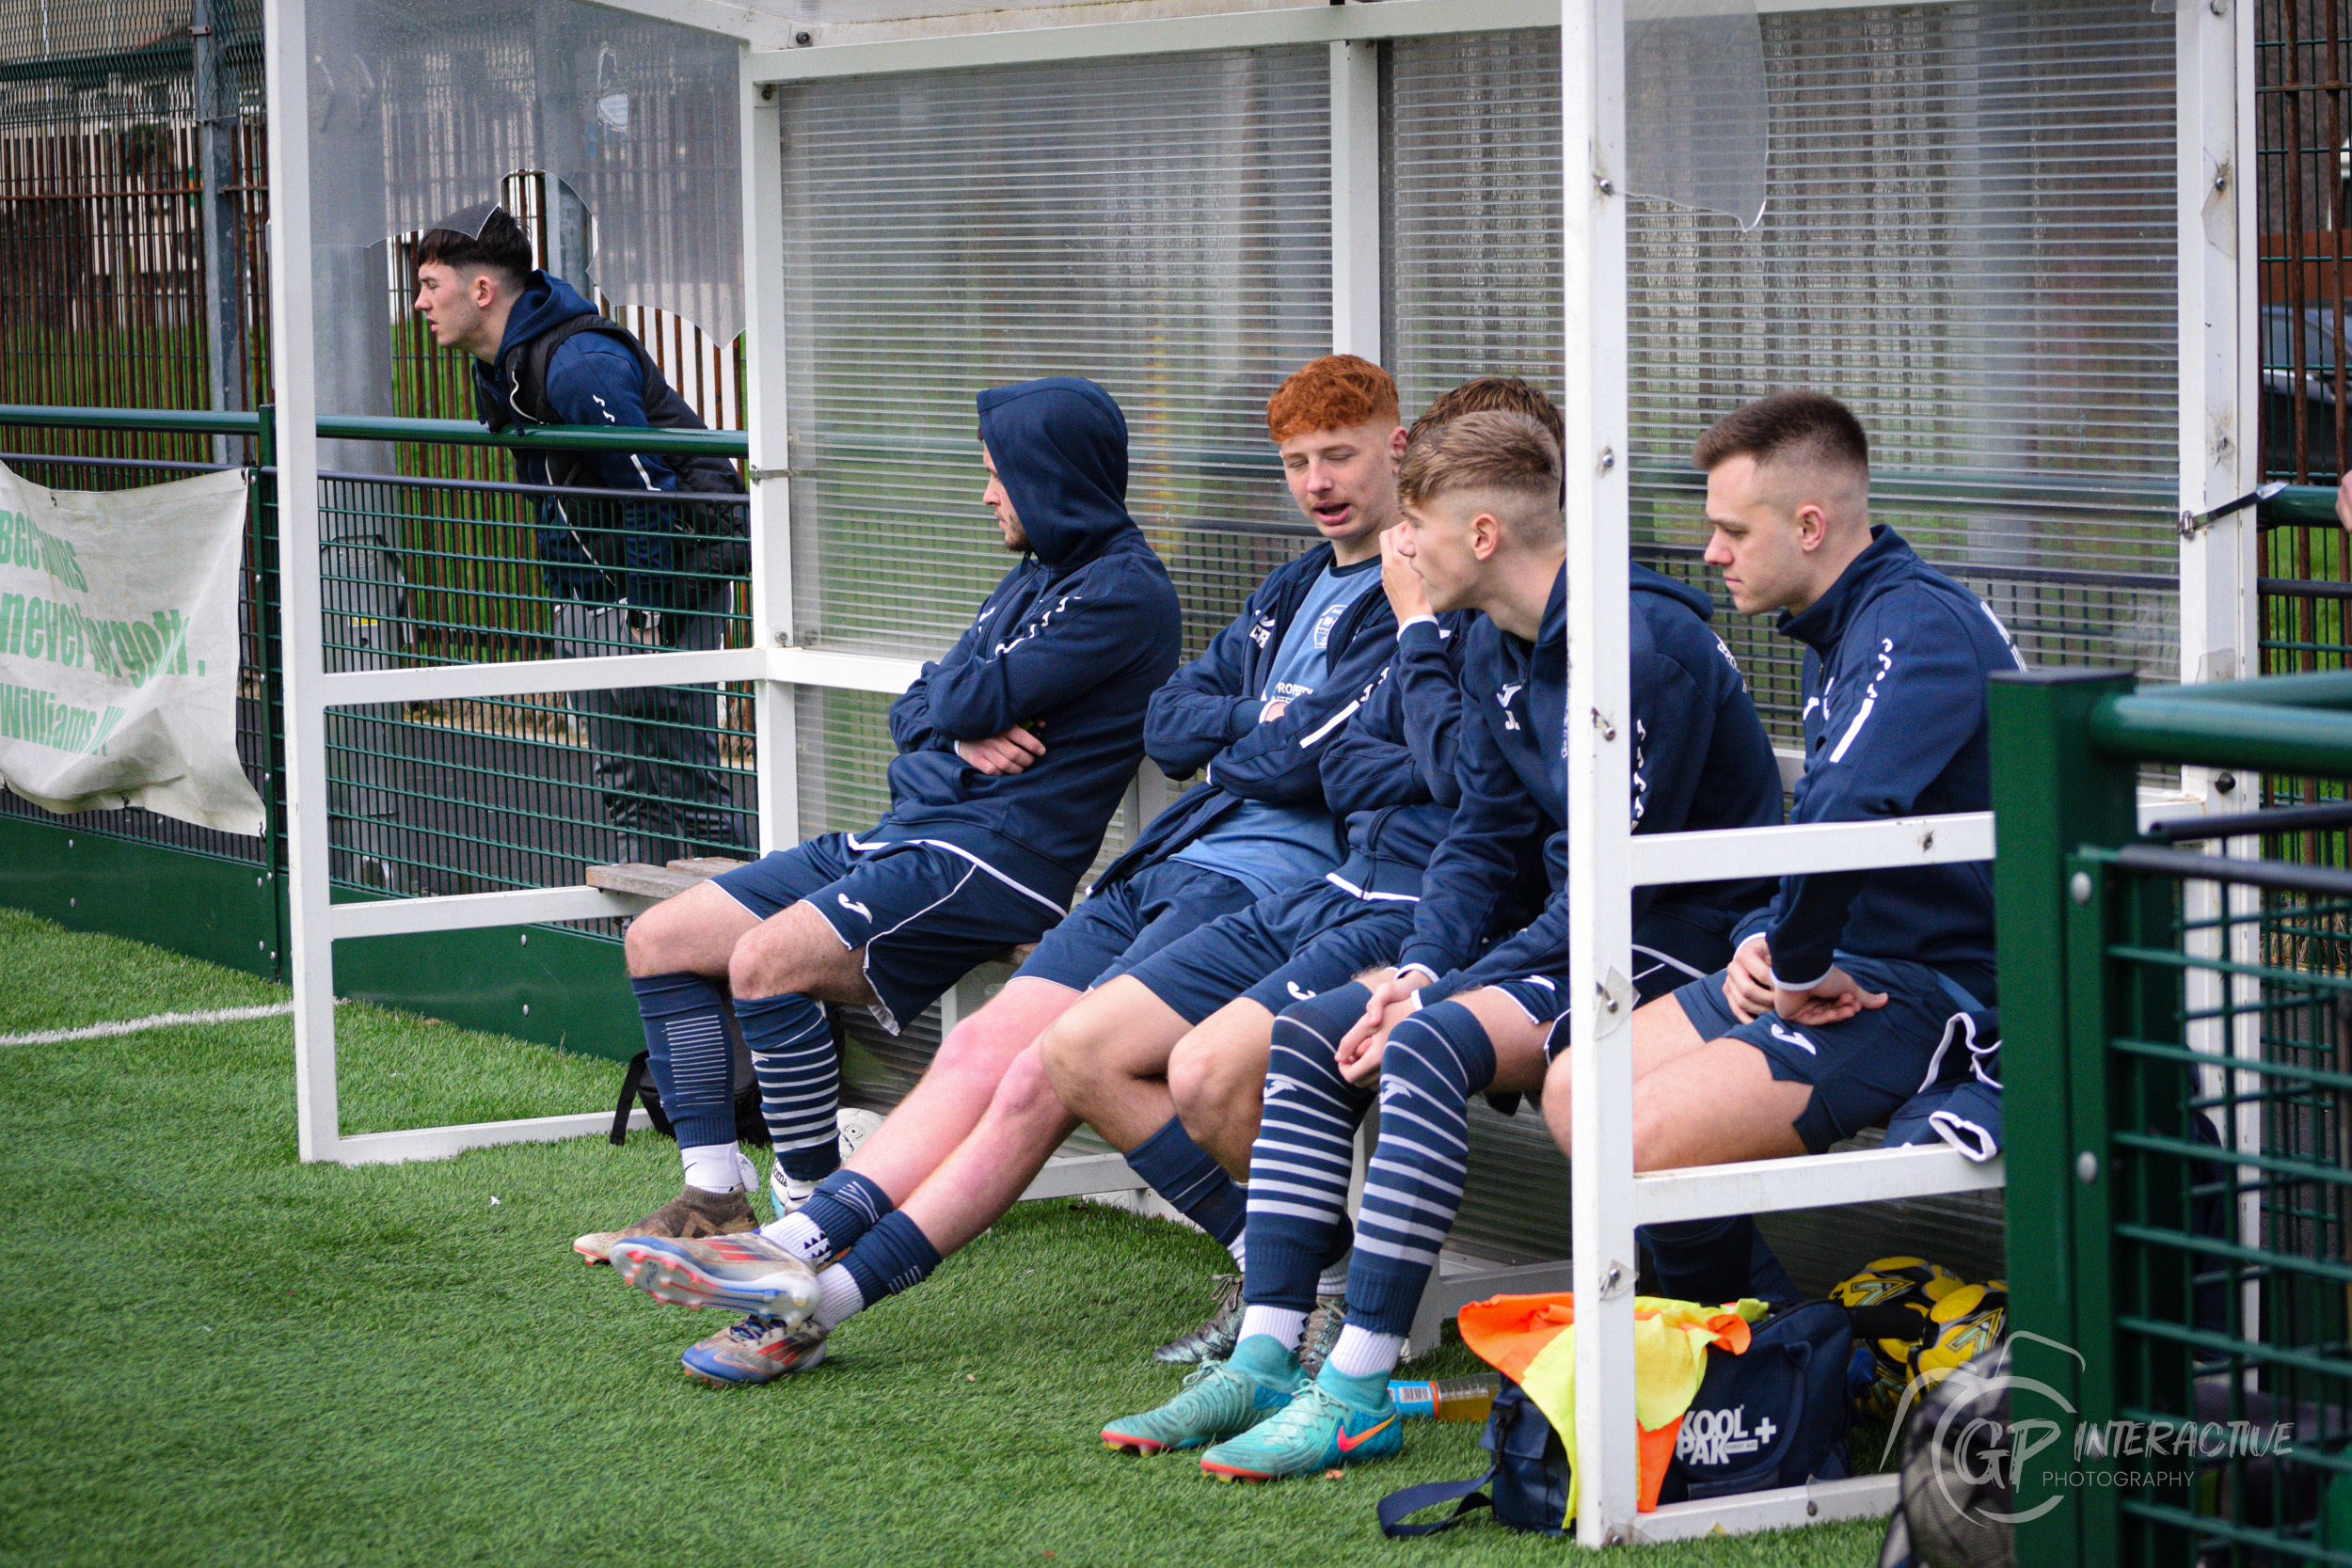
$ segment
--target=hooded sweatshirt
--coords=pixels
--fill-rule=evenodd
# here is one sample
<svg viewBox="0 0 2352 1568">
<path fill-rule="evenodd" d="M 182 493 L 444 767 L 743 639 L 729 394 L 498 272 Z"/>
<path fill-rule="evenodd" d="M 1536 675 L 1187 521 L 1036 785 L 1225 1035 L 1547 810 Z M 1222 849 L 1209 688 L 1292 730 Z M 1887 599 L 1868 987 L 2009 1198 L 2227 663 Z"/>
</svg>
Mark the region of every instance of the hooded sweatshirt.
<svg viewBox="0 0 2352 1568">
<path fill-rule="evenodd" d="M 1805 769 L 1793 793 L 1792 821 L 1809 823 L 1990 810 L 1990 752 L 1986 693 L 1990 673 L 2025 667 L 2007 631 L 1981 598 L 1923 562 L 1892 529 L 1879 526 L 1867 546 L 1815 605 L 1779 621 L 1778 631 L 1804 643 Z M 1742 921 L 1737 937 L 1767 936 L 1775 982 L 1794 990 L 1817 985 L 1840 953 L 1919 962 L 1940 971 L 1987 1006 L 1997 1005 L 1992 864 L 1979 863 L 1788 876 L 1770 903 Z"/>
<path fill-rule="evenodd" d="M 1361 897 L 1406 900 L 1419 897 L 1423 869 L 1447 831 L 1461 795 L 1456 770 L 1460 711 L 1460 658 L 1475 612 L 1454 611 L 1438 618 L 1417 617 L 1401 629 L 1391 660 L 1362 697 L 1361 710 L 1326 748 L 1320 769 L 1329 808 L 1343 818 L 1348 859 L 1327 879 Z"/>
<path fill-rule="evenodd" d="M 1204 780 L 1156 816 L 1135 845 L 1104 869 L 1095 885 L 1098 890 L 1161 861 L 1213 832 L 1247 800 L 1327 809 L 1319 768 L 1326 748 L 1361 709 L 1362 696 L 1395 647 L 1393 610 L 1377 587 L 1359 594 L 1329 629 L 1327 641 L 1327 673 L 1314 691 L 1289 704 L 1278 719 L 1261 722 L 1263 691 L 1293 618 L 1334 557 L 1327 543 L 1271 572 L 1200 657 L 1184 666 L 1152 699 L 1143 735 L 1146 752 L 1170 779 L 1206 768 Z"/>
<path fill-rule="evenodd" d="M 1441 977 L 1422 991 L 1424 1004 L 1490 981 L 1557 970 L 1565 964 L 1568 913 L 1565 897 L 1565 570 L 1553 583 L 1534 645 L 1482 618 L 1467 638 L 1462 683 L 1461 804 L 1426 874 L 1415 930 L 1399 959 Z M 1700 592 L 1637 564 L 1630 568 L 1629 682 L 1633 721 L 1630 816 L 1636 834 L 1773 825 L 1781 818 L 1778 766 L 1736 663 L 1708 626 L 1712 606 Z M 1633 918 L 1671 917 L 1704 932 L 1726 936 L 1769 883 L 1746 880 L 1633 890 Z M 1538 919 L 1464 971 L 1483 936 L 1499 927 L 1519 869 L 1541 854 L 1551 893 Z"/>
<path fill-rule="evenodd" d="M 643 606 L 660 605 L 673 562 L 671 507 L 574 501 L 553 494 L 537 498 L 541 557 L 552 590 L 560 595 Z M 558 346 L 547 365 L 546 396 L 558 423 L 642 428 L 651 424 L 643 398 L 644 367 L 629 347 L 604 332 L 579 332 Z M 493 430 L 538 422 L 515 407 L 516 383 L 524 349 L 532 341 L 577 316 L 599 316 L 596 308 L 558 277 L 534 270 L 509 317 L 495 361 L 472 363 L 477 414 Z M 672 467 L 656 453 L 583 453 L 584 483 L 598 488 L 667 492 L 677 486 Z M 617 521 L 626 531 L 616 564 L 601 564 L 590 552 L 590 540 Z M 540 451 L 515 452 L 517 478 L 527 485 L 548 483 L 548 456 Z"/>
<path fill-rule="evenodd" d="M 977 400 L 981 436 L 1028 539 L 1028 554 L 999 581 L 964 634 L 942 658 L 929 664 L 888 713 L 898 753 L 888 768 L 893 807 L 874 831 L 851 844 L 925 842 L 951 849 L 1060 910 L 1066 907 L 1141 760 L 1146 706 L 1178 662 L 1181 619 L 1176 594 L 1163 564 L 1125 510 L 1128 431 L 1119 404 L 1089 380 L 1057 377 L 982 391 Z M 1022 772 L 992 777 L 965 765 L 954 743 L 997 736 L 1019 723 L 1043 741 L 1044 754 Z"/>
</svg>

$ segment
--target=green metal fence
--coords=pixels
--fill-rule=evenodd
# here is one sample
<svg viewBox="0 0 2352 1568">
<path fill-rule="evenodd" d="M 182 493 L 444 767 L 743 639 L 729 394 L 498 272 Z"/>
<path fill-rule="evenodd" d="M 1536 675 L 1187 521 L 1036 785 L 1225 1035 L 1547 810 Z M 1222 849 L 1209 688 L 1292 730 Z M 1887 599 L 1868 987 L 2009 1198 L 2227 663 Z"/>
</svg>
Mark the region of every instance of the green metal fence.
<svg viewBox="0 0 2352 1568">
<path fill-rule="evenodd" d="M 755 844 L 749 693 L 664 687 L 646 693 L 585 693 L 339 710 L 328 720 L 331 876 L 342 896 L 425 895 L 579 883 L 586 865 L 663 852 L 630 832 L 630 812 L 655 805 L 675 773 L 615 774 L 608 762 L 619 751 L 685 736 L 707 755 L 719 806 L 674 853 L 718 852 Z M 545 559 L 534 489 L 513 479 L 424 478 L 394 471 L 393 452 L 474 451 L 506 464 L 498 450 L 696 452 L 739 461 L 747 439 L 738 432 L 537 431 L 507 438 L 463 420 L 324 419 L 319 435 L 346 452 L 383 453 L 380 471 L 329 470 L 320 478 L 325 654 L 330 671 L 632 652 L 676 644 L 684 623 L 709 645 L 741 645 L 746 625 L 743 579 L 650 565 L 633 572 L 640 605 L 651 598 L 658 614 L 561 626 L 564 570 Z M 0 459 L 39 484 L 96 489 L 157 483 L 216 467 L 186 457 L 87 455 L 88 445 L 230 438 L 260 470 L 248 526 L 240 675 L 238 752 L 270 814 L 271 832 L 262 840 L 209 832 L 134 810 L 57 816 L 0 791 L 0 878 L 10 901 L 273 974 L 284 951 L 277 560 L 272 410 L 250 414 L 0 405 Z M 552 964 L 569 1005 L 538 1002 L 526 1023 L 504 1003 L 516 981 L 461 932 L 434 942 L 389 938 L 373 959 L 366 942 L 339 962 L 339 990 L 594 1052 L 634 1052 L 596 997 L 621 985 L 607 922 L 565 933 L 591 947 Z M 713 532 L 713 516 L 741 520 L 741 499 L 588 493 L 567 492 L 563 533 L 596 552 L 632 529 Z M 72 880 L 36 878 L 24 847 L 50 832 L 79 857 Z M 430 998 L 403 989 L 436 968 L 445 982 Z M 87 920 L 103 896 L 120 918 Z M 145 883 L 181 890 L 159 903 Z"/>
<path fill-rule="evenodd" d="M 2352 809 L 2329 802 L 2137 831 L 2133 784 L 2143 762 L 2352 778 L 2352 672 L 2140 692 L 2128 675 L 2057 671 L 1997 682 L 1994 701 L 2012 1316 L 2011 1457 L 2021 1563 L 2352 1563 L 2352 874 L 2295 857 L 2307 833 L 2339 833 Z M 2267 845 L 2267 859 L 2225 859 L 2180 847 L 2253 838 Z"/>
</svg>

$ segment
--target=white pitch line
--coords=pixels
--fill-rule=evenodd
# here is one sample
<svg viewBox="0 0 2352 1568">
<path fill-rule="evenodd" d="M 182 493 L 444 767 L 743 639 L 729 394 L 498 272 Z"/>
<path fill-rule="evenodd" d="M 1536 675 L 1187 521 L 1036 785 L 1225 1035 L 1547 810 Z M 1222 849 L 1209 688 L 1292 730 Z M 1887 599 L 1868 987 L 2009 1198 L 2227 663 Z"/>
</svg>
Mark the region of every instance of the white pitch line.
<svg viewBox="0 0 2352 1568">
<path fill-rule="evenodd" d="M 158 1014 L 135 1020 L 98 1023 L 76 1028 L 0 1037 L 0 1047 L 52 1044 L 120 1036 L 164 1027 L 244 1022 L 291 1015 L 294 1004 L 291 1001 L 271 1005 L 198 1012 Z"/>
</svg>

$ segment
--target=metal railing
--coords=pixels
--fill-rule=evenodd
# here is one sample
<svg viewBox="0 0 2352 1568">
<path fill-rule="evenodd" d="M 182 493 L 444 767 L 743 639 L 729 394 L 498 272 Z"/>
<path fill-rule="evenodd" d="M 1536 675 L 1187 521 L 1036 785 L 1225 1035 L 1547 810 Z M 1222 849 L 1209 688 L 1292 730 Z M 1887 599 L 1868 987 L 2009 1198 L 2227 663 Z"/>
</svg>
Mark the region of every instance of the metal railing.
<svg viewBox="0 0 2352 1568">
<path fill-rule="evenodd" d="M 2342 803 L 2212 816 L 2138 831 L 2132 783 L 2146 761 L 2352 778 L 2352 672 L 2145 691 L 2114 673 L 2073 672 L 1998 682 L 1994 705 L 2010 1202 L 2013 1422 L 2041 1422 L 2057 1439 L 2014 1470 L 2021 1562 L 2352 1563 L 2352 873 L 2289 858 L 2307 833 L 2352 821 Z M 2157 1427 L 2195 1441 L 2149 1446 Z M 2230 847 L 2233 856 L 2178 848 L 2190 843 Z"/>
</svg>

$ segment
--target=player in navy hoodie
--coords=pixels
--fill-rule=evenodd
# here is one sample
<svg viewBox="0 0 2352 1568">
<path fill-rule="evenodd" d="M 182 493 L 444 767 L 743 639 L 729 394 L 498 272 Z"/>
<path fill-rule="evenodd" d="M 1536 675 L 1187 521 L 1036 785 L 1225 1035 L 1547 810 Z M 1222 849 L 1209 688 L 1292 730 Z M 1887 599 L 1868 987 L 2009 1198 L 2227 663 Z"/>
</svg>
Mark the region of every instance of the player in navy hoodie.
<svg viewBox="0 0 2352 1568">
<path fill-rule="evenodd" d="M 1009 1208 L 1074 1124 L 1042 1071 L 1042 1042 L 1089 993 L 1206 921 L 1332 869 L 1341 850 L 1318 768 L 1323 747 L 1344 730 L 1394 643 L 1394 618 L 1380 589 L 1378 538 L 1394 515 L 1397 402 L 1393 380 L 1367 360 L 1337 355 L 1303 366 L 1269 400 L 1267 414 L 1297 506 L 1327 541 L 1271 574 L 1205 651 L 1152 696 L 1143 728 L 1144 750 L 1172 777 L 1205 768 L 1205 780 L 1167 809 L 1033 953 L 995 999 L 952 1032 L 914 1091 L 802 1206 L 755 1237 L 620 1243 L 612 1257 L 639 1286 L 666 1301 L 738 1305 L 753 1315 L 687 1353 L 688 1370 L 710 1383 L 760 1383 L 818 1364 L 831 1330 L 857 1311 L 916 1283 Z M 1215 1235 L 1238 1237 L 1243 1210 L 1238 1189 L 1169 1113 L 1138 1142 L 1121 1142 L 1132 1166 Z"/>
<path fill-rule="evenodd" d="M 667 499 L 692 491 L 739 497 L 740 483 L 723 460 L 621 452 L 573 454 L 516 451 L 516 477 L 549 489 L 534 498 L 540 563 L 559 657 L 580 657 L 645 651 L 704 651 L 724 645 L 723 594 L 748 563 L 740 501 Z M 702 421 L 667 383 L 635 340 L 561 278 L 531 267 L 529 242 L 512 217 L 496 207 L 471 209 L 421 236 L 415 254 L 416 307 L 439 344 L 469 352 L 477 413 L 494 431 L 538 423 L 620 427 L 702 428 Z M 652 862 L 741 846 L 740 816 L 720 774 L 717 688 L 643 687 L 570 695 L 589 733 L 593 774 L 622 860 Z M 567 495 L 565 490 L 642 491 L 644 500 Z"/>
<path fill-rule="evenodd" d="M 865 1005 L 894 1033 L 976 965 L 1058 923 L 1141 757 L 1145 707 L 1177 660 L 1181 614 L 1167 570 L 1125 510 L 1127 428 L 1116 402 L 1090 381 L 1057 377 L 984 391 L 977 400 L 989 504 L 1008 547 L 1023 557 L 987 597 L 969 629 L 892 705 L 891 811 L 867 832 L 826 834 L 774 853 L 659 905 L 631 925 L 626 946 L 656 1078 L 676 1129 L 687 1173 L 682 1195 L 627 1231 L 581 1238 L 575 1245 L 594 1262 L 622 1235 L 688 1237 L 747 1231 L 755 1225 L 735 1141 L 725 1004 L 730 997 L 758 1075 L 781 1194 L 797 1180 L 802 1196 L 837 1165 L 835 1049 L 821 1004 Z"/>
<path fill-rule="evenodd" d="M 1953 1017 L 1996 1006 L 1991 866 L 1969 863 L 1788 876 L 1771 901 L 1741 923 L 1730 965 L 1640 1009 L 1633 1020 L 1634 1140 L 1637 1169 L 1655 1169 L 1817 1152 L 1883 1119 L 1917 1092 L 1968 1073 L 1967 1053 L 1944 1050 Z M 2008 634 L 1979 597 L 1923 562 L 1893 531 L 1869 523 L 1867 439 L 1849 409 L 1820 392 L 1783 392 L 1735 411 L 1700 437 L 1694 459 L 1708 473 L 1708 562 L 1723 569 L 1736 607 L 1747 614 L 1779 610 L 1779 631 L 1804 644 L 1805 770 L 1793 795 L 1795 822 L 1833 822 L 1989 809 L 1988 675 L 2023 665 Z M 1565 1061 L 1546 1083 L 1545 1115 L 1563 1148 L 1570 1142 Z"/>
<path fill-rule="evenodd" d="M 1272 1480 L 1398 1451 L 1387 1383 L 1464 1186 L 1469 1099 L 1482 1091 L 1515 1093 L 1538 1087 L 1564 990 L 1564 910 L 1465 970 L 1487 935 L 1503 928 L 1532 863 L 1564 874 L 1565 771 L 1560 750 L 1566 664 L 1558 445 L 1539 422 L 1520 413 L 1464 415 L 1413 443 L 1401 471 L 1407 549 L 1434 607 L 1486 612 L 1466 634 L 1459 684 L 1458 805 L 1424 875 L 1405 957 L 1416 968 L 1290 1006 L 1276 1023 L 1260 1132 L 1252 1152 L 1246 1307 L 1232 1356 L 1158 1410 L 1111 1424 L 1104 1440 L 1146 1449 L 1213 1443 L 1201 1462 L 1213 1474 Z M 1645 572 L 1633 592 L 1631 663 L 1636 736 L 1645 739 L 1630 802 L 1638 832 L 1772 823 L 1780 814 L 1777 767 L 1736 668 L 1705 624 L 1705 598 Z M 1667 975 L 1728 952 L 1730 927 L 1756 890 L 1731 886 L 1637 901 L 1638 927 Z M 1351 1131 L 1375 1098 L 1383 1129 L 1367 1174 L 1346 1283 L 1347 1323 L 1311 1381 L 1296 1357 L 1318 1270 L 1346 1246 Z M 1392 997 L 1402 1016 L 1378 1029 Z"/>
</svg>

